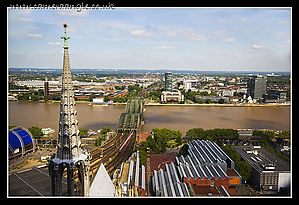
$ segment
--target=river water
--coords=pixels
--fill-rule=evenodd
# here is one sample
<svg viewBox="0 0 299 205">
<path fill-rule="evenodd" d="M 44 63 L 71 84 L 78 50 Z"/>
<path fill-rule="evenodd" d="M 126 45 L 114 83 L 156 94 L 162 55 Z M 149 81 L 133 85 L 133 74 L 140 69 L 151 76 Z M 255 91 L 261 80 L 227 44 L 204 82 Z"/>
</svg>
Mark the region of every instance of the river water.
<svg viewBox="0 0 299 205">
<path fill-rule="evenodd" d="M 175 130 L 180 130 L 184 136 L 187 130 L 197 127 L 202 127 L 203 129 L 224 128 L 231 128 L 236 129 L 240 128 L 263 129 L 270 129 L 277 130 L 290 129 L 290 106 L 278 107 L 200 107 L 178 106 L 146 106 L 146 111 L 144 115 L 144 126 L 142 126 L 142 132 L 149 132 L 154 128 L 167 128 Z M 29 102 L 9 102 L 9 111 L 8 115 L 9 121 L 9 125 L 16 125 L 26 127 L 37 126 L 45 128 L 49 127 L 53 128 L 57 133 L 58 129 L 60 103 L 55 103 L 49 104 L 45 103 Z M 108 126 L 115 130 L 120 114 L 125 111 L 125 105 L 120 105 L 116 106 L 112 105 L 106 106 L 82 104 L 76 104 L 76 108 L 78 113 L 79 128 L 86 128 L 94 130 L 100 129 L 105 126 Z"/>
</svg>

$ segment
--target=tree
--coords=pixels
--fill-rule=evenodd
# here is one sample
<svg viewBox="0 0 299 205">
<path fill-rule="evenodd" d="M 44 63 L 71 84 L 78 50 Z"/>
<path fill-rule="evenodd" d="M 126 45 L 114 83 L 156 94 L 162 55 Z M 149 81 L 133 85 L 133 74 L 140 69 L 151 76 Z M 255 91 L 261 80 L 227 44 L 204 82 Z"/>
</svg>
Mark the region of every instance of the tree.
<svg viewBox="0 0 299 205">
<path fill-rule="evenodd" d="M 44 101 L 47 102 L 49 98 L 47 97 L 49 96 L 44 96 Z"/>
<path fill-rule="evenodd" d="M 181 145 L 182 141 L 182 140 L 181 136 L 178 136 L 176 140 L 176 142 L 179 144 L 177 145 Z"/>
<path fill-rule="evenodd" d="M 275 137 L 275 133 L 274 131 L 266 130 L 267 131 L 254 130 L 253 132 L 253 136 L 257 136 L 268 139 L 271 139 Z"/>
<path fill-rule="evenodd" d="M 211 103 L 211 98 L 209 98 L 206 100 L 208 105 L 209 104 Z"/>
<path fill-rule="evenodd" d="M 166 152 L 166 146 L 168 141 L 173 137 L 175 138 L 183 136 L 182 135 L 182 134 L 178 129 L 178 131 L 167 129 L 169 128 L 165 128 L 159 129 L 160 128 L 155 128 L 151 130 L 154 134 L 154 139 L 157 145 L 159 153 L 160 152 Z"/>
<path fill-rule="evenodd" d="M 196 104 L 197 103 L 201 104 L 204 103 L 204 100 L 199 98 L 197 98 L 196 100 Z"/>
<path fill-rule="evenodd" d="M 86 136 L 88 133 L 88 129 L 86 128 L 82 128 L 80 129 L 79 130 L 79 136 Z"/>
<path fill-rule="evenodd" d="M 102 128 L 100 134 L 104 134 L 104 135 L 108 133 L 109 132 L 111 132 L 111 128 L 106 126 Z"/>
<path fill-rule="evenodd" d="M 40 98 L 36 95 L 31 95 L 31 100 L 34 101 L 38 101 L 39 99 Z"/>
<path fill-rule="evenodd" d="M 149 135 L 146 139 L 148 147 L 151 149 L 152 153 L 153 153 L 157 152 L 158 148 L 156 143 L 154 139 L 150 136 Z"/>
<path fill-rule="evenodd" d="M 40 128 L 37 126 L 31 126 L 33 127 L 29 127 L 28 129 L 31 133 L 35 139 L 37 139 L 41 137 L 43 135 L 42 128 Z"/>
<path fill-rule="evenodd" d="M 88 99 L 89 101 L 93 101 L 93 97 L 94 98 L 97 96 L 94 94 L 90 94 Z"/>
<path fill-rule="evenodd" d="M 95 146 L 101 146 L 101 142 L 106 139 L 105 138 L 104 136 L 98 136 L 98 137 L 95 142 Z"/>
<path fill-rule="evenodd" d="M 279 137 L 282 138 L 290 138 L 290 130 L 283 130 L 279 133 Z"/>
<path fill-rule="evenodd" d="M 147 158 L 147 154 L 146 151 L 142 150 L 139 151 L 140 161 L 141 165 L 146 165 Z"/>
<path fill-rule="evenodd" d="M 148 143 L 147 141 L 143 141 L 140 143 L 139 154 L 140 158 L 140 162 L 142 165 L 146 165 L 147 155 L 147 151 Z"/>
<path fill-rule="evenodd" d="M 54 94 L 50 96 L 53 98 L 51 99 L 56 100 L 61 100 L 61 96 L 56 94 Z"/>
<path fill-rule="evenodd" d="M 243 182 L 244 181 L 247 181 L 250 176 L 252 169 L 248 161 L 243 161 L 240 156 L 237 150 L 233 149 L 232 149 L 230 145 L 225 146 L 221 147 L 226 154 L 233 160 L 235 164 L 235 168 L 239 173 L 242 177 Z"/>
<path fill-rule="evenodd" d="M 189 153 L 188 152 L 188 144 L 184 144 L 181 148 L 177 157 L 181 156 L 182 154 L 185 158 Z"/>
<path fill-rule="evenodd" d="M 189 129 L 186 133 L 186 136 L 194 138 L 200 139 L 200 140 L 205 138 L 205 133 L 204 129 L 200 128 L 191 128 L 193 129 Z"/>
<path fill-rule="evenodd" d="M 106 102 L 110 101 L 110 98 L 107 96 L 104 97 L 104 102 Z"/>
</svg>

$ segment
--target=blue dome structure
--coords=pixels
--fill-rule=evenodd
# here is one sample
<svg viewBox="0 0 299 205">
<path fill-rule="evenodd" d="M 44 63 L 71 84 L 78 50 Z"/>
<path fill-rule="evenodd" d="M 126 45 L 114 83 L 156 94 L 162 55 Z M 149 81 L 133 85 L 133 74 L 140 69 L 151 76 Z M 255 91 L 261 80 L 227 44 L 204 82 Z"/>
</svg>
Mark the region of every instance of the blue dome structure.
<svg viewBox="0 0 299 205">
<path fill-rule="evenodd" d="M 8 143 L 9 141 L 8 147 L 9 155 L 9 159 L 12 159 L 19 156 L 23 155 L 36 149 L 36 144 L 34 139 L 30 131 L 25 128 L 21 127 L 15 127 L 11 129 L 10 128 L 8 135 Z"/>
</svg>

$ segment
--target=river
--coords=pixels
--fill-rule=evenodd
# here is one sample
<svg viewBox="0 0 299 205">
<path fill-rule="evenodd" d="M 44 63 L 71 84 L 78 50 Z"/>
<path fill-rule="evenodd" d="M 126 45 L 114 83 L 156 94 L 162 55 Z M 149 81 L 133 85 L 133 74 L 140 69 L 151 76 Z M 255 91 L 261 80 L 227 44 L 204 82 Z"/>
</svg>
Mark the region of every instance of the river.
<svg viewBox="0 0 299 205">
<path fill-rule="evenodd" d="M 276 107 L 206 107 L 172 106 L 146 106 L 146 111 L 144 115 L 144 120 L 145 124 L 142 127 L 142 132 L 149 132 L 154 128 L 167 128 L 175 130 L 180 130 L 184 136 L 187 130 L 197 127 L 202 127 L 203 129 L 224 128 L 231 128 L 236 129 L 240 128 L 263 129 L 268 129 L 279 130 L 290 129 L 290 106 Z M 37 126 L 45 128 L 49 127 L 53 128 L 57 133 L 58 129 L 60 103 L 56 103 L 48 104 L 49 103 L 26 102 L 9 102 L 9 111 L 8 115 L 9 121 L 9 125 L 16 125 L 26 127 Z M 108 126 L 115 130 L 120 114 L 125 111 L 125 105 L 119 105 L 118 106 L 112 105 L 106 106 L 82 104 L 76 104 L 76 108 L 78 113 L 79 128 L 86 128 L 94 130 L 100 129 L 105 126 Z"/>
</svg>

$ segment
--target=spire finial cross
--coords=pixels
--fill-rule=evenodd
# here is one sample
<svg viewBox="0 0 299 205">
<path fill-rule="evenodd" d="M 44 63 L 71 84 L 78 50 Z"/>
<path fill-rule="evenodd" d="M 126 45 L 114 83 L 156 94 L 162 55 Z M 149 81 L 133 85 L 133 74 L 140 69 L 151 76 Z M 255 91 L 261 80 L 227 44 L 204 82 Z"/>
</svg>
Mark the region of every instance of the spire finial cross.
<svg viewBox="0 0 299 205">
<path fill-rule="evenodd" d="M 64 32 L 64 36 L 63 36 L 60 38 L 64 40 L 64 48 L 68 48 L 67 44 L 67 40 L 71 38 L 66 36 L 66 31 L 67 27 L 68 27 L 66 23 L 64 23 L 63 26 L 65 30 Z"/>
</svg>

